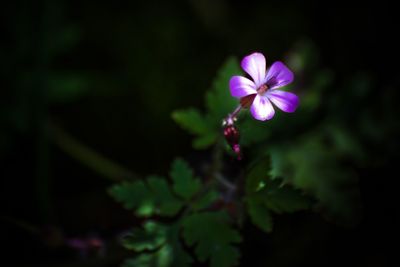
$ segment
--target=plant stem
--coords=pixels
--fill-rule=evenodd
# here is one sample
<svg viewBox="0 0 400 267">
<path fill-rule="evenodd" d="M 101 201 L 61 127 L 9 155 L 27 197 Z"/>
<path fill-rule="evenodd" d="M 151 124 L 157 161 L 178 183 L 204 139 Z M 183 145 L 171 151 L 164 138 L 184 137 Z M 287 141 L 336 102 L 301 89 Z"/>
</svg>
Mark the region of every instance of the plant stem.
<svg viewBox="0 0 400 267">
<path fill-rule="evenodd" d="M 234 192 L 236 189 L 236 185 L 232 183 L 228 180 L 224 178 L 221 174 L 217 173 L 215 176 L 216 180 L 229 191 Z"/>
<path fill-rule="evenodd" d="M 235 120 L 236 120 L 236 117 L 240 111 L 241 111 L 242 107 L 241 105 L 238 105 L 233 112 L 228 114 L 228 116 L 224 119 L 223 120 L 223 126 L 226 126 L 233 125 Z"/>
<path fill-rule="evenodd" d="M 236 107 L 236 109 L 229 115 L 231 118 L 235 118 L 240 111 L 241 111 L 242 107 L 242 105 L 238 105 L 238 107 Z"/>
</svg>

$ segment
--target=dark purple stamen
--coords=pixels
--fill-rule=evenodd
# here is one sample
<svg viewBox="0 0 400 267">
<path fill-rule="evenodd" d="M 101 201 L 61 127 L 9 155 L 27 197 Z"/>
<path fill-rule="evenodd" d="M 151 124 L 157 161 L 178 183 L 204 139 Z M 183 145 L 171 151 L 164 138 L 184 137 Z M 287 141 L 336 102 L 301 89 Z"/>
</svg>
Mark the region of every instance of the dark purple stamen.
<svg viewBox="0 0 400 267">
<path fill-rule="evenodd" d="M 277 84 L 277 80 L 275 76 L 273 77 L 272 77 L 266 82 L 266 86 L 269 88 L 273 87 Z"/>
</svg>

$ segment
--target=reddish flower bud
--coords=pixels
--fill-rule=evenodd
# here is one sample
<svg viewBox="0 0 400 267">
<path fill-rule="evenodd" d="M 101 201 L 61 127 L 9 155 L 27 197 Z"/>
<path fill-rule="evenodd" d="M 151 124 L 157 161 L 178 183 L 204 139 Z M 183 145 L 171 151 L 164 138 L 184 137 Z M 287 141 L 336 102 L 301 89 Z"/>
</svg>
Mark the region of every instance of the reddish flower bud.
<svg viewBox="0 0 400 267">
<path fill-rule="evenodd" d="M 238 160 L 241 160 L 241 151 L 239 143 L 239 139 L 240 135 L 238 130 L 234 124 L 234 120 L 231 118 L 227 118 L 229 119 L 224 120 L 223 125 L 224 126 L 223 131 L 224 136 L 227 142 L 230 146 L 237 156 Z"/>
</svg>

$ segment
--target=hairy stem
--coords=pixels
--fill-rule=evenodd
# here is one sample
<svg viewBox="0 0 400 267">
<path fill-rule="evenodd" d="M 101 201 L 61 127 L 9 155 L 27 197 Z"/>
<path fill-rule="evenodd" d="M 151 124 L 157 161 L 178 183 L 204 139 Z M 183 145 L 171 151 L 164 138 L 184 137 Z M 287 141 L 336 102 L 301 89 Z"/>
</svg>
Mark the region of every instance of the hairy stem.
<svg viewBox="0 0 400 267">
<path fill-rule="evenodd" d="M 240 111 L 242 110 L 242 105 L 238 105 L 238 107 L 236 107 L 236 108 L 230 115 L 230 117 L 235 118 Z"/>
</svg>

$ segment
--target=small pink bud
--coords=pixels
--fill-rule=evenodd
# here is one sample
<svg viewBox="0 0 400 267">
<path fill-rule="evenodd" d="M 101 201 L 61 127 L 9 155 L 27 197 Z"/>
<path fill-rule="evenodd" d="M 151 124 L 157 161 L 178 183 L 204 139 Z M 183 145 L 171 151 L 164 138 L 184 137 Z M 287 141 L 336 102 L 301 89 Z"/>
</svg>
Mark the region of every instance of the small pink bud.
<svg viewBox="0 0 400 267">
<path fill-rule="evenodd" d="M 224 124 L 223 132 L 225 139 L 237 156 L 237 160 L 241 160 L 241 151 L 239 143 L 239 139 L 240 137 L 239 132 L 235 125 L 234 126 L 234 121 L 230 118 L 226 120 L 224 120 L 223 126 Z"/>
</svg>

